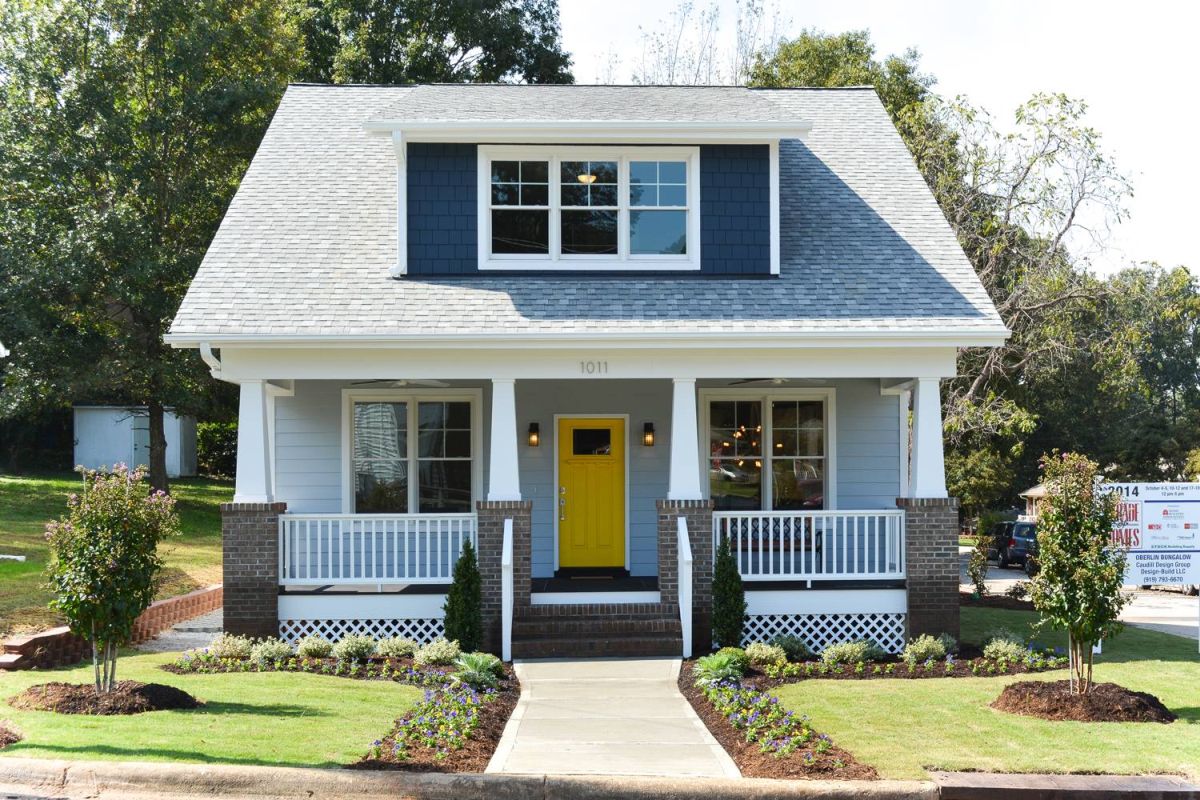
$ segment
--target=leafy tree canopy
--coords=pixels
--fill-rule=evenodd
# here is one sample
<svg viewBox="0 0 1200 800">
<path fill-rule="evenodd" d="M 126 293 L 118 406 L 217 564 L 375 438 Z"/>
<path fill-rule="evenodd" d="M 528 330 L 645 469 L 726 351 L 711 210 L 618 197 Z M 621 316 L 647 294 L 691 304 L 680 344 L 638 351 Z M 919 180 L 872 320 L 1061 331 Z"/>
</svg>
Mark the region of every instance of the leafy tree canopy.
<svg viewBox="0 0 1200 800">
<path fill-rule="evenodd" d="M 307 54 L 307 64 L 298 74 L 299 80 L 326 83 L 503 82 L 571 83 L 570 56 L 561 48 L 557 0 L 467 0 L 461 3 L 438 0 L 308 0 L 301 23 Z"/>
</svg>

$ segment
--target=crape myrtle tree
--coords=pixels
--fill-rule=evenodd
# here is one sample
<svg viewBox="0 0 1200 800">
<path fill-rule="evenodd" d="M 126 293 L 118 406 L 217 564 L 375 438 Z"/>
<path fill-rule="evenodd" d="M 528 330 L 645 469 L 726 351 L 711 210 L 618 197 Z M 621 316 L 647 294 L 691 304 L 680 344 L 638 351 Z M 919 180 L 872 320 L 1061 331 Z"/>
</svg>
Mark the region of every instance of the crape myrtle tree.
<svg viewBox="0 0 1200 800">
<path fill-rule="evenodd" d="M 11 349 L 0 395 L 0 414 L 8 416 L 90 400 L 146 405 L 149 410 L 149 479 L 154 488 L 167 489 L 163 406 L 203 412 L 214 387 L 194 353 L 174 350 L 162 340 L 287 82 L 299 68 L 302 44 L 289 6 L 270 0 L 12 0 L 0 4 L 0 308 L 0 337 Z"/>
<path fill-rule="evenodd" d="M 1073 453 L 1053 453 L 1043 459 L 1043 482 L 1047 492 L 1039 507 L 1038 536 L 1038 574 L 1033 578 L 1031 596 L 1045 623 L 1066 629 L 1071 667 L 1070 685 L 1072 693 L 1084 694 L 1091 690 L 1093 661 L 1092 648 L 1095 643 L 1119 633 L 1123 627 L 1117 618 L 1129 598 L 1121 593 L 1126 563 L 1124 551 L 1113 543 L 1111 533 L 1117 518 L 1117 495 L 1100 489 L 1097 464 L 1084 456 Z"/>
<path fill-rule="evenodd" d="M 47 525 L 46 534 L 51 556 L 46 573 L 50 590 L 56 595 L 50 606 L 65 616 L 73 633 L 91 642 L 97 695 L 115 689 L 118 648 L 129 641 L 135 621 L 154 599 L 156 578 L 162 564 L 157 545 L 181 530 L 172 498 L 160 490 L 148 492 L 143 469 L 116 465 L 111 472 L 83 470 L 83 492 L 69 496 L 67 516 Z"/>
</svg>

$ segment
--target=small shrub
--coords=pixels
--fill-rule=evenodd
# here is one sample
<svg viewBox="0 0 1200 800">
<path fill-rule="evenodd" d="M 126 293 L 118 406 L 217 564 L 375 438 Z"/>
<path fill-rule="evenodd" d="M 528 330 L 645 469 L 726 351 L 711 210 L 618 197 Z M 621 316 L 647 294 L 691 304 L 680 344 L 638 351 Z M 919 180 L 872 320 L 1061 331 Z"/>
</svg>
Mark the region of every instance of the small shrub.
<svg viewBox="0 0 1200 800">
<path fill-rule="evenodd" d="M 456 681 L 464 683 L 477 690 L 497 686 L 499 679 L 503 672 L 501 660 L 492 654 L 483 652 L 473 652 L 460 655 L 454 662 L 457 672 L 454 677 Z"/>
<path fill-rule="evenodd" d="M 414 662 L 419 666 L 442 666 L 452 664 L 461 655 L 461 649 L 457 641 L 438 638 L 419 648 L 414 655 Z"/>
<path fill-rule="evenodd" d="M 250 659 L 260 664 L 268 664 L 289 658 L 292 654 L 292 648 L 285 642 L 276 638 L 266 638 L 254 644 L 250 652 Z"/>
<path fill-rule="evenodd" d="M 947 633 L 942 633 L 936 638 L 942 645 L 946 654 L 954 654 L 958 652 L 958 643 L 955 638 Z"/>
<path fill-rule="evenodd" d="M 830 644 L 822 651 L 821 658 L 822 662 L 829 665 L 850 664 L 868 661 L 879 660 L 885 656 L 882 650 L 873 643 L 865 640 L 857 640 Z"/>
<path fill-rule="evenodd" d="M 245 659 L 250 657 L 254 643 L 249 637 L 227 633 L 221 633 L 211 641 L 208 650 L 217 658 Z"/>
<path fill-rule="evenodd" d="M 376 642 L 372 637 L 364 635 L 350 635 L 344 637 L 332 647 L 332 654 L 336 659 L 352 662 L 366 661 L 376 652 Z"/>
<path fill-rule="evenodd" d="M 452 582 L 444 606 L 445 617 L 444 624 L 447 638 L 458 642 L 464 650 L 475 651 L 482 643 L 482 605 L 481 578 L 473 546 L 469 540 L 464 543 L 462 551 L 454 567 Z"/>
<path fill-rule="evenodd" d="M 742 673 L 743 673 L 750 667 L 750 662 L 745 650 L 739 647 L 724 647 L 717 651 L 720 654 L 724 654 L 736 660 Z"/>
<path fill-rule="evenodd" d="M 738 570 L 736 561 L 730 549 L 727 536 L 722 536 L 715 556 L 712 589 L 713 634 L 717 643 L 724 647 L 741 645 L 747 608 L 743 583 Z"/>
<path fill-rule="evenodd" d="M 791 661 L 805 661 L 811 659 L 813 655 L 812 651 L 808 646 L 800 637 L 793 635 L 778 635 L 769 640 L 770 645 L 778 646 L 783 649 L 788 660 Z"/>
<path fill-rule="evenodd" d="M 418 647 L 417 643 L 411 639 L 397 636 L 379 641 L 376 646 L 376 653 L 380 656 L 394 658 L 410 658 L 414 656 Z"/>
<path fill-rule="evenodd" d="M 1017 601 L 1024 600 L 1029 596 L 1030 586 L 1030 581 L 1017 581 L 1005 591 L 1005 596 Z"/>
<path fill-rule="evenodd" d="M 313 634 L 305 637 L 297 644 L 297 655 L 301 657 L 310 658 L 326 658 L 331 655 L 333 647 L 332 643 L 323 636 Z"/>
<path fill-rule="evenodd" d="M 945 658 L 947 652 L 944 644 L 938 639 L 926 634 L 922 634 L 908 643 L 905 647 L 903 653 L 903 658 L 906 663 L 913 664 L 934 660 L 939 661 Z"/>
<path fill-rule="evenodd" d="M 1027 651 L 1022 642 L 997 638 L 988 643 L 983 650 L 984 657 L 991 660 L 1013 662 L 1017 662 L 1021 660 L 1027 655 Z"/>
<path fill-rule="evenodd" d="M 780 666 L 787 662 L 787 655 L 782 647 L 761 642 L 754 642 L 747 646 L 744 651 L 749 662 L 753 666 L 760 669 L 770 666 Z"/>
<path fill-rule="evenodd" d="M 744 674 L 746 665 L 743 652 L 740 658 L 736 648 L 727 648 L 714 654 L 698 658 L 693 667 L 693 675 L 697 685 L 704 685 L 727 681 L 739 681 Z"/>
</svg>

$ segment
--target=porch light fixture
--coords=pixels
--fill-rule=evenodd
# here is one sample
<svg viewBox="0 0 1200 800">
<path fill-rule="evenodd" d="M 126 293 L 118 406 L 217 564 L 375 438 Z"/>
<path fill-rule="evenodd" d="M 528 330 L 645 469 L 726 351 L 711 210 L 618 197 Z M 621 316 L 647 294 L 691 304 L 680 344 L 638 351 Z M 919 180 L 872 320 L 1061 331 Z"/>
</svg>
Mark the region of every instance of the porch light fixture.
<svg viewBox="0 0 1200 800">
<path fill-rule="evenodd" d="M 540 443 L 540 438 L 539 423 L 535 422 L 530 422 L 528 430 L 528 446 L 533 447 L 538 447 Z"/>
<path fill-rule="evenodd" d="M 645 422 L 643 428 L 643 445 L 647 447 L 652 447 L 655 443 L 655 430 L 652 422 Z"/>
</svg>

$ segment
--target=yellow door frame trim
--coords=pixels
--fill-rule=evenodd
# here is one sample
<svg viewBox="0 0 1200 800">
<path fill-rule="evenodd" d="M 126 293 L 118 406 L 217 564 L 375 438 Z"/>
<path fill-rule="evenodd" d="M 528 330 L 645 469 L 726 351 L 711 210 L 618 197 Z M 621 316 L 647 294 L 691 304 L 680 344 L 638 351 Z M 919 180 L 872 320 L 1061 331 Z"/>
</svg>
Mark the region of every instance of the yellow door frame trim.
<svg viewBox="0 0 1200 800">
<path fill-rule="evenodd" d="M 552 425 L 553 449 L 553 475 L 552 494 L 550 498 L 553 527 L 553 546 L 554 550 L 553 567 L 556 572 L 560 567 L 560 539 L 559 516 L 557 509 L 559 480 L 560 446 L 558 433 L 560 419 L 586 419 L 623 420 L 625 433 L 624 452 L 624 495 L 625 499 L 624 530 L 624 569 L 631 570 L 630 515 L 630 476 L 629 472 L 631 441 L 630 414 L 578 413 L 555 413 L 553 417 Z"/>
</svg>

